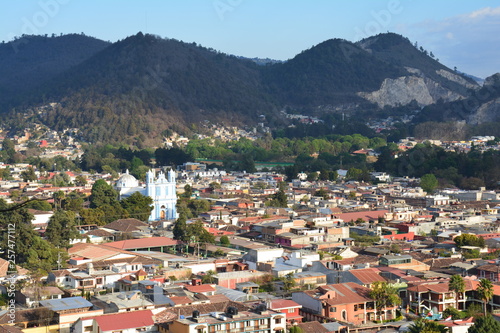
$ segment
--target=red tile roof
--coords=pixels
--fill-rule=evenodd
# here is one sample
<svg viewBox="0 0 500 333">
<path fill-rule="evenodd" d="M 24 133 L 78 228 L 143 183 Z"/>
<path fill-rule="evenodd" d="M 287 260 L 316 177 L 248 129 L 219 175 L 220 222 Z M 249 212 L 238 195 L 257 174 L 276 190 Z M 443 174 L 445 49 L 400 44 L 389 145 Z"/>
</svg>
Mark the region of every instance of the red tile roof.
<svg viewBox="0 0 500 333">
<path fill-rule="evenodd" d="M 335 214 L 335 218 L 338 218 L 343 220 L 344 222 L 355 221 L 359 218 L 360 218 L 367 222 L 371 220 L 377 221 L 378 217 L 383 217 L 386 213 L 390 212 L 387 210 L 379 210 L 375 211 L 369 211 L 353 212 L 349 213 Z"/>
<path fill-rule="evenodd" d="M 204 284 L 200 285 L 197 285 L 193 286 L 189 285 L 185 286 L 185 289 L 191 292 L 196 293 L 213 292 L 216 290 L 212 285 L 208 284 Z"/>
<path fill-rule="evenodd" d="M 358 279 L 364 284 L 371 284 L 377 281 L 383 282 L 387 280 L 383 278 L 383 277 L 379 275 L 379 270 L 375 268 L 369 268 L 365 269 L 360 269 L 350 270 L 350 273 L 356 277 Z"/>
<path fill-rule="evenodd" d="M 350 282 L 346 283 L 336 284 L 322 286 L 310 291 L 304 291 L 306 294 L 314 298 L 319 298 L 330 305 L 336 305 L 358 303 L 373 301 L 368 296 L 370 289 L 362 286 L 356 283 Z M 331 293 L 329 299 L 327 293 Z M 318 296 L 318 291 L 322 295 Z"/>
<path fill-rule="evenodd" d="M 130 250 L 135 249 L 152 247 L 169 246 L 175 245 L 179 244 L 179 241 L 170 238 L 164 237 L 149 237 L 151 238 L 136 239 L 132 239 L 107 243 L 106 242 L 106 246 L 108 246 L 124 250 Z"/>
<path fill-rule="evenodd" d="M 274 300 L 270 300 L 270 309 L 274 310 L 278 310 L 291 308 L 295 308 L 299 307 L 302 308 L 302 305 L 299 304 L 292 300 L 280 299 L 276 299 Z"/>
<path fill-rule="evenodd" d="M 183 296 L 173 296 L 169 299 L 176 305 L 186 304 L 190 304 L 193 302 L 189 297 Z"/>
<path fill-rule="evenodd" d="M 97 322 L 101 332 L 105 331 L 120 330 L 132 328 L 137 328 L 154 325 L 153 317 L 153 313 L 149 310 L 140 310 L 142 311 L 137 311 L 104 315 L 93 317 L 92 318 Z"/>
</svg>

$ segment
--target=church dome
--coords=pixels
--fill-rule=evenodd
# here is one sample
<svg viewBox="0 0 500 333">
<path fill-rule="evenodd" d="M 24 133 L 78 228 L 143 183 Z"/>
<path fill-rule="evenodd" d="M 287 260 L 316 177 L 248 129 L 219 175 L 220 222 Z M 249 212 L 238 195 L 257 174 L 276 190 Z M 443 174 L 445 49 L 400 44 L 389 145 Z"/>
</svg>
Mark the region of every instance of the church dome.
<svg viewBox="0 0 500 333">
<path fill-rule="evenodd" d="M 139 185 L 138 180 L 133 176 L 129 174 L 128 169 L 125 174 L 124 174 L 117 180 L 116 184 L 116 188 L 120 189 L 123 188 L 131 188 L 138 187 Z"/>
</svg>

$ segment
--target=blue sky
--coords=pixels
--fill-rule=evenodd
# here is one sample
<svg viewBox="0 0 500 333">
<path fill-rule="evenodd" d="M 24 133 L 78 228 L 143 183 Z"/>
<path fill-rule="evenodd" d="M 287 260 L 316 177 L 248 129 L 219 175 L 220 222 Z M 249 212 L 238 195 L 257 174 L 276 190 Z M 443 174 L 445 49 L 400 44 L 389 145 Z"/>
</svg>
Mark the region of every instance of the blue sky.
<svg viewBox="0 0 500 333">
<path fill-rule="evenodd" d="M 189 42 L 194 42 L 227 53 L 250 57 L 266 57 L 283 60 L 291 58 L 301 51 L 330 38 L 342 38 L 353 41 L 375 34 L 389 31 L 402 34 L 432 52 L 446 65 L 474 75 L 485 77 L 500 71 L 500 1 L 484 0 L 325 0 L 136 0 L 2 0 L 0 15 L 0 40 L 8 41 L 23 34 L 84 33 L 104 40 L 117 41 L 140 31 Z"/>
</svg>

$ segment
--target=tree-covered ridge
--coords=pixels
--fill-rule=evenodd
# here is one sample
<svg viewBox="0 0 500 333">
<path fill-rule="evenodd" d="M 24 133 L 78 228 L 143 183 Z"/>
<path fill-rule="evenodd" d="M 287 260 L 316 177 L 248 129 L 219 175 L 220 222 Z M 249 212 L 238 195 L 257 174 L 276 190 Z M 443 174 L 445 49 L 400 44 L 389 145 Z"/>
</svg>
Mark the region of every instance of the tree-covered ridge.
<svg viewBox="0 0 500 333">
<path fill-rule="evenodd" d="M 304 106 L 310 105 L 335 104 L 342 102 L 359 100 L 355 96 L 355 92 L 377 90 L 385 78 L 394 78 L 407 74 L 405 69 L 379 60 L 358 46 L 345 40 L 333 39 L 321 43 L 299 54 L 287 62 L 268 66 L 263 70 L 265 81 L 271 90 L 277 94 L 283 103 Z"/>
<path fill-rule="evenodd" d="M 20 98 L 25 97 L 23 94 L 39 86 L 48 80 L 84 61 L 108 46 L 110 43 L 81 34 L 57 35 L 48 36 L 24 35 L 9 43 L 1 42 L 0 47 L 0 108 L 5 108 L 16 101 L 11 99 L 16 96 Z"/>
<path fill-rule="evenodd" d="M 78 127 L 82 129 L 84 136 L 93 142 L 119 142 L 126 138 L 133 138 L 142 135 L 141 141 L 145 140 L 145 133 L 150 137 L 158 137 L 160 133 L 175 124 L 185 126 L 203 119 L 225 119 L 230 122 L 238 123 L 246 118 L 253 119 L 262 111 L 274 108 L 260 87 L 260 77 L 256 64 L 191 44 L 169 39 L 164 39 L 140 33 L 113 44 L 95 56 L 47 83 L 37 94 L 49 101 L 61 102 L 60 106 L 48 110 L 44 116 L 44 123 L 57 129 Z"/>
<path fill-rule="evenodd" d="M 439 62 L 432 53 L 426 50 L 416 42 L 413 44 L 406 38 L 400 35 L 393 33 L 384 33 L 366 38 L 355 44 L 367 51 L 376 58 L 387 63 L 408 68 L 417 69 L 424 75 L 439 83 L 444 87 L 461 94 L 468 95 L 467 88 L 463 85 L 448 79 L 437 73 L 441 70 L 448 71 L 451 70 Z M 453 72 L 469 84 L 477 87 L 477 83 L 472 79 L 455 71 Z"/>
<path fill-rule="evenodd" d="M 357 93 L 377 90 L 385 79 L 408 75 L 407 66 L 426 72 L 421 66 L 429 66 L 432 70 L 445 68 L 423 52 L 417 50 L 401 36 L 392 34 L 378 35 L 368 51 L 359 45 L 343 40 L 334 39 L 323 42 L 285 62 L 260 66 L 249 60 L 228 55 L 190 43 L 139 33 L 112 44 L 100 43 L 108 46 L 91 54 L 95 48 L 89 47 L 86 55 L 68 55 L 59 62 L 69 64 L 66 57 L 74 62 L 50 73 L 30 71 L 40 77 L 35 85 L 27 87 L 22 103 L 11 103 L 2 110 L 12 110 L 10 126 L 20 128 L 26 121 L 26 116 L 18 111 L 28 109 L 33 117 L 54 129 L 79 128 L 84 138 L 91 143 L 125 143 L 135 145 L 140 148 L 146 145 L 156 145 L 165 131 L 175 127 L 177 132 L 189 132 L 204 120 L 236 125 L 256 125 L 260 115 L 266 115 L 266 125 L 274 129 L 287 123 L 277 111 L 289 108 L 309 114 L 316 112 L 332 116 L 332 111 L 338 112 L 358 110 L 364 113 L 352 118 L 361 123 L 354 126 L 335 127 L 339 134 L 366 133 L 354 130 L 360 128 L 366 117 L 387 112 L 359 97 Z M 76 35 L 53 38 L 37 37 L 31 39 L 54 42 L 64 38 L 74 41 L 88 37 Z M 18 80 L 10 70 L 3 69 L 0 61 L 0 73 L 5 70 L 4 85 L 0 80 L 0 89 L 11 80 Z M 390 54 L 402 53 L 398 56 L 384 57 L 380 50 L 390 48 Z M 42 47 L 31 52 L 51 54 Z M 460 90 L 452 85 L 447 87 L 453 90 Z M 17 44 L 5 43 L 7 48 Z M 0 90 L 0 98 L 7 95 Z M 441 82 L 448 82 L 440 76 Z M 56 62 L 58 57 L 50 60 Z"/>
<path fill-rule="evenodd" d="M 395 152 L 392 145 L 387 146 L 382 148 L 378 161 L 374 164 L 374 168 L 379 171 L 384 171 L 394 175 L 400 176 L 421 177 L 426 174 L 434 174 L 440 181 L 442 186 L 457 186 L 461 188 L 475 190 L 483 186 L 490 188 L 497 188 L 500 181 L 500 151 L 494 150 L 488 150 L 484 152 L 474 149 L 467 153 L 463 152 L 447 151 L 445 149 L 429 144 L 417 144 L 414 148 L 397 154 L 399 155 L 395 159 Z"/>
</svg>

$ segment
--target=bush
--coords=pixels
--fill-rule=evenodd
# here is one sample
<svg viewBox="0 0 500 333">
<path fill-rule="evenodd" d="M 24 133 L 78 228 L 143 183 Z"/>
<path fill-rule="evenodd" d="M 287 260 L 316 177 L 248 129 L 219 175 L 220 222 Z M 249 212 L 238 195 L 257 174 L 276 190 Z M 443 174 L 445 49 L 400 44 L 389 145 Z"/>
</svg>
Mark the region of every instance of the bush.
<svg viewBox="0 0 500 333">
<path fill-rule="evenodd" d="M 453 307 L 448 307 L 450 308 L 445 309 L 442 314 L 443 318 L 447 318 L 451 315 L 453 320 L 455 320 L 465 318 L 466 314 L 467 313 L 462 312 L 457 309 Z"/>
</svg>

